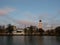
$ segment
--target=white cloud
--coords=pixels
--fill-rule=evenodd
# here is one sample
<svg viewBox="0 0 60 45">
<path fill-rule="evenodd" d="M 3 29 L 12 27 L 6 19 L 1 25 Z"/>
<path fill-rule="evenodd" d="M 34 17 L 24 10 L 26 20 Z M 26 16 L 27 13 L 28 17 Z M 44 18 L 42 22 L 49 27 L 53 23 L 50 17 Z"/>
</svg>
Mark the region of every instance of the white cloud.
<svg viewBox="0 0 60 45">
<path fill-rule="evenodd" d="M 37 25 L 35 23 L 27 20 L 21 20 L 17 22 L 20 24 L 22 24 L 28 26 L 33 25 Z"/>
<path fill-rule="evenodd" d="M 15 9 L 13 8 L 7 7 L 3 7 L 5 8 L 0 8 L 0 16 L 5 15 L 11 12 L 15 11 Z"/>
</svg>

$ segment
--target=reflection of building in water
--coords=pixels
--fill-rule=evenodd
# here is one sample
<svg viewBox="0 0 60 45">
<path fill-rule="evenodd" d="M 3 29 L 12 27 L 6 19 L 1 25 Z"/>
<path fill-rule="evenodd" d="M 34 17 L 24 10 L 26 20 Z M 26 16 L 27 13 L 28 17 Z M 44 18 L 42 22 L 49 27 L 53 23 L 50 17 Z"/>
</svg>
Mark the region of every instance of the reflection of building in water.
<svg viewBox="0 0 60 45">
<path fill-rule="evenodd" d="M 38 36 L 36 37 L 38 41 L 37 40 L 37 45 L 45 45 L 44 42 L 44 37 L 42 36 Z"/>
<path fill-rule="evenodd" d="M 44 45 L 44 38 L 41 36 L 25 36 L 25 40 L 23 41 L 25 41 L 25 45 Z"/>
<path fill-rule="evenodd" d="M 38 29 L 42 29 L 42 20 L 39 20 L 38 27 Z"/>
<path fill-rule="evenodd" d="M 34 43 L 33 36 L 25 36 L 25 40 L 23 41 L 25 41 L 25 45 L 36 45 Z"/>
</svg>

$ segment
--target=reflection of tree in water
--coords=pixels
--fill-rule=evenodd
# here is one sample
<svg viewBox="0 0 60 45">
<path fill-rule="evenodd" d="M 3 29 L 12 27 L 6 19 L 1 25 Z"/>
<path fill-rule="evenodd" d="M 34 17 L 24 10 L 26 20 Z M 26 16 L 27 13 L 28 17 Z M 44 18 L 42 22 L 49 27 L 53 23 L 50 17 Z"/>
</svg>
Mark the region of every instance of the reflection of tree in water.
<svg viewBox="0 0 60 45">
<path fill-rule="evenodd" d="M 4 45 L 4 37 L 2 35 L 0 38 L 0 45 Z"/>
<path fill-rule="evenodd" d="M 13 37 L 11 36 L 7 36 L 6 40 L 6 44 L 9 45 L 13 45 Z"/>
<path fill-rule="evenodd" d="M 56 36 L 56 39 L 59 43 L 60 41 L 60 36 Z"/>
<path fill-rule="evenodd" d="M 44 44 L 43 39 L 43 37 L 41 36 L 25 36 L 25 45 L 43 45 Z"/>
<path fill-rule="evenodd" d="M 34 45 L 34 43 L 33 36 L 25 36 L 25 45 Z"/>
<path fill-rule="evenodd" d="M 36 36 L 35 40 L 37 41 L 35 41 L 36 45 L 44 45 L 44 41 L 43 38 L 44 40 L 43 36 Z"/>
</svg>

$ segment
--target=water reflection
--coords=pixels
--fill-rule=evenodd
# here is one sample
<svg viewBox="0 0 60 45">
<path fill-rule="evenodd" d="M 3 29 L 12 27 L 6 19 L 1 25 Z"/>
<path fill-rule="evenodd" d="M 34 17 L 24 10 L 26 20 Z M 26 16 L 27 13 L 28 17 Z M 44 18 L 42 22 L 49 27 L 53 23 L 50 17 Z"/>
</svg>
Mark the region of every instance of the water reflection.
<svg viewBox="0 0 60 45">
<path fill-rule="evenodd" d="M 0 36 L 0 45 L 60 45 L 60 36 Z"/>
<path fill-rule="evenodd" d="M 6 45 L 13 45 L 13 37 L 11 36 L 7 36 L 6 39 Z"/>
<path fill-rule="evenodd" d="M 44 44 L 43 37 L 39 36 L 25 36 L 25 45 L 43 45 Z"/>
<path fill-rule="evenodd" d="M 33 37 L 31 36 L 25 36 L 24 40 L 25 38 L 24 42 L 25 40 L 25 45 L 33 45 Z"/>
<path fill-rule="evenodd" d="M 4 40 L 2 39 L 4 39 L 2 35 L 0 38 L 0 45 L 4 45 Z"/>
<path fill-rule="evenodd" d="M 60 37 L 52 36 L 25 36 L 25 45 L 60 45 Z"/>
<path fill-rule="evenodd" d="M 56 41 L 60 43 L 60 36 L 56 36 Z"/>
<path fill-rule="evenodd" d="M 43 36 L 38 36 L 37 39 L 38 43 L 37 41 L 38 45 L 44 45 L 44 41 L 42 40 L 44 40 Z"/>
</svg>

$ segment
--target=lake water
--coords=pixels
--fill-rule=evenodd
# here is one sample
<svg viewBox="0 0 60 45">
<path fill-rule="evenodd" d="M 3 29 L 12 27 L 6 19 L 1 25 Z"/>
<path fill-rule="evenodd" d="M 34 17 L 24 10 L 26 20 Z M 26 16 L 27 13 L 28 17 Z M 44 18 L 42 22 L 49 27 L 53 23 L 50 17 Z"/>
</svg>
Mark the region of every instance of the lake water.
<svg viewBox="0 0 60 45">
<path fill-rule="evenodd" d="M 53 36 L 0 36 L 0 45 L 60 45 L 60 37 L 58 36 L 59 37 Z"/>
</svg>

